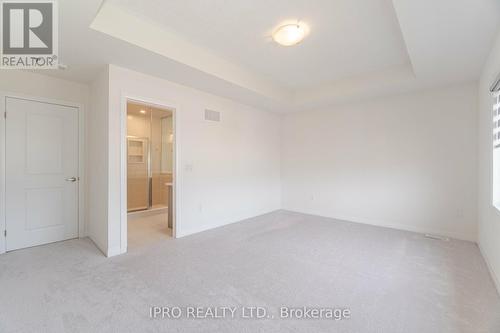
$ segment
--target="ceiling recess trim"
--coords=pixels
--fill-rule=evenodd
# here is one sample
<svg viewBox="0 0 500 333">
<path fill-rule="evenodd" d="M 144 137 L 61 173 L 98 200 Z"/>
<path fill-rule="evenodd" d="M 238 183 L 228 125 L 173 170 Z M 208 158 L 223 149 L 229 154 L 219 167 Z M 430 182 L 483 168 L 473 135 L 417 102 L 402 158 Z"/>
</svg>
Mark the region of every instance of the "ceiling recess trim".
<svg viewBox="0 0 500 333">
<path fill-rule="evenodd" d="M 293 96 L 292 92 L 242 67 L 228 61 L 206 49 L 188 42 L 175 33 L 135 15 L 114 4 L 104 3 L 91 24 L 90 28 L 113 37 L 145 49 L 231 83 L 277 101 L 285 102 L 290 100 Z"/>
</svg>

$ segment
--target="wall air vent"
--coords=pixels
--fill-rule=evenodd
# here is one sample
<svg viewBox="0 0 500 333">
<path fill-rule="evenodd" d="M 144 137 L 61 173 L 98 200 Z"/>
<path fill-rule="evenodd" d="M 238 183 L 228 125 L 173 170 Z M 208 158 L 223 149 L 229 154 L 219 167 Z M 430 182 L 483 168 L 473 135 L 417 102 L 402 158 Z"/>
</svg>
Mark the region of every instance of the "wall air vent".
<svg viewBox="0 0 500 333">
<path fill-rule="evenodd" d="M 220 122 L 220 112 L 212 110 L 206 109 L 205 110 L 204 119 L 207 121 Z"/>
</svg>

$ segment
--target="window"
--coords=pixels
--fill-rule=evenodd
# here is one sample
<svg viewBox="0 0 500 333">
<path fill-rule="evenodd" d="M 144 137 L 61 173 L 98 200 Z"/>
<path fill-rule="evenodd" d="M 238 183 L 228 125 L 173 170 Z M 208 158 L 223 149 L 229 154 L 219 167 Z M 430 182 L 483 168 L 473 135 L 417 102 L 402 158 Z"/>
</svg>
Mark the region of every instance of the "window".
<svg viewBox="0 0 500 333">
<path fill-rule="evenodd" d="M 494 92 L 493 119 L 493 124 L 492 128 L 493 130 L 492 136 L 493 134 L 493 205 L 499 209 L 500 209 L 500 91 Z"/>
<path fill-rule="evenodd" d="M 494 99 L 493 116 L 493 143 L 494 149 L 499 149 L 500 147 L 500 92 L 496 92 Z"/>
</svg>

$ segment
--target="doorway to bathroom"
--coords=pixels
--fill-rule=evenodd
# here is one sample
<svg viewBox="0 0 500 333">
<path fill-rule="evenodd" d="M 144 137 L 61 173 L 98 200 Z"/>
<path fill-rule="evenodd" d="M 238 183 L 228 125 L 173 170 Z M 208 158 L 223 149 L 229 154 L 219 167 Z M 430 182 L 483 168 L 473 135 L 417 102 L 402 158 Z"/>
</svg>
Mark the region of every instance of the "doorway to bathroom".
<svg viewBox="0 0 500 333">
<path fill-rule="evenodd" d="M 174 163 L 174 111 L 167 108 L 162 108 L 136 101 L 127 101 L 127 133 L 126 137 L 127 161 L 127 213 L 128 247 L 136 247 L 169 237 L 173 235 Z"/>
</svg>

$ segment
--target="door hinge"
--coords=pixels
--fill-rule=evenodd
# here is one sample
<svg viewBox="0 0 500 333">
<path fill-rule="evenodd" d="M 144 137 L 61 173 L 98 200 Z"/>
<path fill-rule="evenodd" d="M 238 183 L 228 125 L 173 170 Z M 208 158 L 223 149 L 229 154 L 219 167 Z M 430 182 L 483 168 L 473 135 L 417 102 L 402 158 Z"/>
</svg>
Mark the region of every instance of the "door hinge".
<svg viewBox="0 0 500 333">
<path fill-rule="evenodd" d="M 5 120 L 7 116 L 7 112 L 5 111 L 4 111 L 4 116 Z"/>
<path fill-rule="evenodd" d="M 7 235 L 7 230 L 4 230 L 4 237 L 8 236 Z"/>
</svg>

